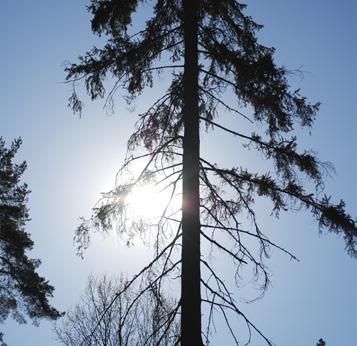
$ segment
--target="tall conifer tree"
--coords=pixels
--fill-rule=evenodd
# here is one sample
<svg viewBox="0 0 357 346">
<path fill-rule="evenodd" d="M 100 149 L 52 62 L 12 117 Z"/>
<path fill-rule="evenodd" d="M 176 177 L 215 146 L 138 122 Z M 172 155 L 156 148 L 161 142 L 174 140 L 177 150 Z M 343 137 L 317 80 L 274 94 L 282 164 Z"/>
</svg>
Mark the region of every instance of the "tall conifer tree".
<svg viewBox="0 0 357 346">
<path fill-rule="evenodd" d="M 22 175 L 26 168 L 26 163 L 16 164 L 14 160 L 15 155 L 21 144 L 21 139 L 14 140 L 10 148 L 6 148 L 4 140 L 0 136 L 0 323 L 10 316 L 20 323 L 26 323 L 26 318 L 29 318 L 36 323 L 42 318 L 54 320 L 60 317 L 61 313 L 50 305 L 48 299 L 52 296 L 54 289 L 46 280 L 36 272 L 41 260 L 28 258 L 28 252 L 33 248 L 33 242 L 24 227 L 29 218 L 27 206 L 28 188 L 26 184 L 21 183 Z"/>
<path fill-rule="evenodd" d="M 268 286 L 268 276 L 263 260 L 269 245 L 293 255 L 268 239 L 260 228 L 254 206 L 254 196 L 269 197 L 275 214 L 297 206 L 310 210 L 322 229 L 343 234 L 349 254 L 356 257 L 356 223 L 345 211 L 343 202 L 334 204 L 329 197 L 307 192 L 302 181 L 307 180 L 321 193 L 323 186 L 323 171 L 329 168 L 308 151 L 299 152 L 294 132 L 297 125 L 307 129 L 312 126 L 319 104 L 310 104 L 299 90 L 290 90 L 287 79 L 287 70 L 276 65 L 273 58 L 274 49 L 259 44 L 255 33 L 262 28 L 243 12 L 246 6 L 235 0 L 160 0 L 147 2 L 142 0 L 92 0 L 88 8 L 93 16 L 92 29 L 95 34 L 107 36 L 107 43 L 101 48 L 95 47 L 67 68 L 67 80 L 75 84 L 83 79 L 89 96 L 93 99 L 106 97 L 109 103 L 119 88 L 126 90 L 129 102 L 146 88 L 153 85 L 156 72 L 172 71 L 172 80 L 167 92 L 140 116 L 135 133 L 129 138 L 129 153 L 121 172 L 139 159 L 148 159 L 145 167 L 135 180 L 120 183 L 104 197 L 94 211 L 92 218 L 83 222 L 76 232 L 80 250 L 88 245 L 90 231 L 93 227 L 106 231 L 112 228 L 114 220 L 119 221 L 119 230 L 131 235 L 135 228 L 130 228 L 123 217 L 125 197 L 134 186 L 156 175 L 157 184 L 168 184 L 174 194 L 182 182 L 182 215 L 174 217 L 164 211 L 158 224 L 156 239 L 156 257 L 140 274 L 148 270 L 156 271 L 155 284 L 178 267 L 181 274 L 181 346 L 203 345 L 202 334 L 208 342 L 212 321 L 212 312 L 207 316 L 207 331 L 204 335 L 201 323 L 201 303 L 207 304 L 211 312 L 217 309 L 222 313 L 234 340 L 238 344 L 237 337 L 226 312 L 231 310 L 241 316 L 248 326 L 261 333 L 240 310 L 219 274 L 201 252 L 200 240 L 204 240 L 215 249 L 230 257 L 237 266 L 237 273 L 242 266 L 252 265 L 257 277 L 263 278 L 263 290 Z M 245 147 L 254 148 L 274 165 L 274 173 L 249 172 L 244 163 L 226 169 L 200 156 L 200 139 L 204 127 L 220 130 L 237 137 Z M 259 123 L 264 130 L 261 134 L 240 132 L 218 123 L 219 114 L 226 111 L 236 114 L 238 120 Z M 136 32 L 132 21 L 137 10 L 152 4 L 152 16 L 146 21 L 142 30 Z M 74 111 L 81 112 L 82 103 L 74 90 L 69 102 Z M 247 236 L 256 240 L 261 250 L 257 256 L 246 241 Z M 253 225 L 252 229 L 242 229 L 241 218 L 245 213 L 249 216 Z M 228 103 L 223 95 L 225 91 L 234 95 L 240 108 Z M 178 222 L 177 232 L 172 234 L 165 230 L 169 222 Z M 103 82 L 109 77 L 115 84 L 108 91 Z M 175 246 L 182 246 L 182 253 L 174 261 Z M 135 149 L 145 147 L 147 154 L 135 156 Z M 201 287 L 205 289 L 205 297 L 201 297 Z M 164 243 L 170 233 L 172 240 Z"/>
</svg>

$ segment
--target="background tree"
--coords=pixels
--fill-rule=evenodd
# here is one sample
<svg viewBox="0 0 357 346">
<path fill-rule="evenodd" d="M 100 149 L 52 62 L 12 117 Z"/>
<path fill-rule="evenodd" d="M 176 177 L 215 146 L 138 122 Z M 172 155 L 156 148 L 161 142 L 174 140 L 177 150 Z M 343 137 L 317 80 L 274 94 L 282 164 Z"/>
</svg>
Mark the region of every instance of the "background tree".
<svg viewBox="0 0 357 346">
<path fill-rule="evenodd" d="M 3 339 L 4 335 L 3 333 L 0 333 L 0 345 L 3 346 L 8 346 L 4 341 Z"/>
<path fill-rule="evenodd" d="M 171 192 L 168 205 L 178 191 L 182 191 L 182 210 L 169 212 L 165 209 L 155 229 L 155 258 L 139 275 L 150 269 L 155 273 L 157 283 L 179 268 L 181 280 L 181 345 L 202 345 L 202 333 L 208 344 L 215 311 L 221 313 L 236 344 L 238 340 L 230 318 L 230 311 L 242 317 L 249 329 L 253 328 L 271 344 L 241 311 L 221 275 L 207 256 L 217 251 L 231 258 L 236 265 L 235 280 L 239 283 L 243 269 L 251 266 L 257 281 L 260 277 L 263 292 L 268 287 L 269 279 L 264 260 L 270 245 L 294 256 L 267 238 L 260 227 L 254 203 L 257 196 L 270 200 L 273 214 L 277 216 L 282 211 L 302 208 L 309 209 L 321 228 L 344 236 L 347 250 L 351 256 L 356 256 L 356 223 L 345 211 L 344 201 L 335 204 L 323 192 L 323 176 L 330 166 L 319 161 L 312 152 L 298 150 L 296 127 L 308 128 L 312 126 L 320 104 L 309 104 L 299 90 L 291 90 L 286 77 L 288 70 L 275 65 L 273 57 L 274 49 L 259 44 L 255 34 L 262 27 L 242 12 L 246 6 L 234 0 L 215 1 L 211 0 L 159 0 L 150 3 L 152 15 L 136 33 L 132 21 L 140 3 L 144 7 L 144 1 L 117 1 L 93 0 L 88 8 L 93 15 L 92 29 L 95 34 L 108 36 L 107 43 L 101 48 L 94 48 L 67 68 L 67 79 L 74 84 L 83 79 L 88 93 L 92 99 L 107 97 L 107 104 L 112 102 L 117 89 L 124 88 L 127 92 L 129 102 L 154 82 L 154 73 L 173 70 L 171 82 L 166 93 L 142 114 L 128 145 L 129 152 L 114 189 L 104 196 L 95 208 L 91 219 L 83 221 L 76 234 L 80 251 L 87 246 L 91 228 L 109 231 L 116 221 L 118 231 L 131 237 L 139 228 L 125 218 L 125 199 L 134 186 L 153 179 Z M 268 172 L 250 171 L 245 162 L 226 168 L 200 155 L 200 137 L 204 129 L 223 131 L 236 137 L 245 148 L 257 150 L 262 157 L 270 162 Z M 237 116 L 240 132 L 217 122 L 218 116 L 228 111 Z M 125 170 L 140 159 L 148 160 L 141 172 L 133 179 L 125 178 Z M 75 111 L 81 111 L 82 103 L 74 90 L 69 103 Z M 201 303 L 205 304 L 206 326 L 204 334 L 201 324 Z M 104 82 L 109 75 L 114 83 L 107 93 Z M 229 102 L 223 92 L 236 96 L 235 106 Z M 143 146 L 148 152 L 135 154 L 135 150 Z M 182 246 L 182 254 L 174 250 Z M 171 223 L 178 225 L 174 232 Z M 251 223 L 244 222 L 247 215 Z M 202 287 L 206 296 L 201 297 Z M 206 242 L 201 248 L 200 240 Z"/>
<path fill-rule="evenodd" d="M 164 333 L 160 333 L 157 326 L 164 323 L 169 317 L 168 313 L 175 304 L 167 298 L 157 295 L 154 287 L 145 293 L 143 302 L 137 301 L 134 286 L 125 291 L 127 281 L 122 278 L 109 278 L 105 275 L 98 278 L 91 276 L 88 281 L 85 292 L 80 303 L 67 313 L 61 324 L 56 326 L 55 331 L 61 343 L 67 346 L 89 345 L 102 346 L 124 346 L 135 345 L 139 346 L 164 345 L 174 344 L 179 337 L 179 326 L 174 324 Z M 123 292 L 118 299 L 114 299 L 119 292 Z M 102 312 L 106 311 L 105 315 L 100 319 Z"/>
<path fill-rule="evenodd" d="M 25 232 L 24 227 L 29 218 L 28 211 L 26 205 L 29 192 L 27 185 L 21 183 L 21 178 L 26 168 L 26 162 L 19 164 L 14 163 L 14 157 L 21 144 L 21 139 L 14 140 L 11 147 L 7 149 L 4 140 L 0 137 L 0 323 L 10 316 L 20 323 L 26 323 L 26 316 L 36 324 L 40 318 L 46 318 L 54 320 L 62 315 L 48 303 L 48 299 L 52 296 L 54 288 L 42 277 L 36 272 L 41 260 L 28 258 L 27 253 L 33 248 L 33 243 L 28 233 Z"/>
</svg>

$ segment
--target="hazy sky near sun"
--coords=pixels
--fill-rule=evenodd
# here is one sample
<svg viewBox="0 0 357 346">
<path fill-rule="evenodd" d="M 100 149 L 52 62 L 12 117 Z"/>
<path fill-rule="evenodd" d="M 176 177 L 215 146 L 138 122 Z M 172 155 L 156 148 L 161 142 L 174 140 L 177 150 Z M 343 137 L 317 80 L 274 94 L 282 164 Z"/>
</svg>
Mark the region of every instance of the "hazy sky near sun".
<svg viewBox="0 0 357 346">
<path fill-rule="evenodd" d="M 81 120 L 66 107 L 72 87 L 64 82 L 63 64 L 89 49 L 96 40 L 90 32 L 90 18 L 85 9 L 86 1 L 2 0 L 0 12 L 0 40 L 1 44 L 0 67 L 0 134 L 9 144 L 12 139 L 21 136 L 24 141 L 18 159 L 25 159 L 29 165 L 24 178 L 32 191 L 29 202 L 31 220 L 27 228 L 36 245 L 32 255 L 42 259 L 40 271 L 56 288 L 53 304 L 62 311 L 76 303 L 90 273 L 133 273 L 145 262 L 145 251 L 141 248 L 128 249 L 113 236 L 106 240 L 99 235 L 83 259 L 76 257 L 72 240 L 74 230 L 80 216 L 89 216 L 90 210 L 102 192 L 111 188 L 116 172 L 124 158 L 127 140 L 136 118 L 135 113 L 156 96 L 154 89 L 137 102 L 136 110 L 132 113 L 118 95 L 115 114 L 108 116 L 102 107 L 102 102 L 86 103 Z M 304 77 L 292 76 L 292 85 L 302 88 L 303 92 L 310 100 L 323 103 L 311 137 L 303 136 L 303 147 L 315 149 L 323 161 L 333 161 L 337 174 L 327 180 L 326 189 L 338 199 L 344 197 L 352 215 L 357 215 L 357 190 L 355 181 L 357 174 L 356 154 L 357 140 L 356 94 L 357 66 L 356 30 L 357 3 L 353 1 L 314 0 L 288 1 L 281 0 L 261 1 L 249 1 L 247 13 L 266 26 L 259 35 L 263 43 L 277 49 L 277 61 L 292 70 L 299 69 L 304 72 Z M 277 223 L 266 215 L 261 219 L 272 238 L 293 251 L 300 259 L 299 264 L 274 251 L 270 261 L 272 286 L 262 300 L 241 307 L 266 335 L 278 345 L 314 346 L 320 337 L 324 337 L 328 345 L 348 346 L 357 344 L 355 325 L 357 318 L 357 303 L 354 298 L 357 284 L 357 260 L 350 259 L 344 251 L 344 241 L 333 235 L 318 236 L 318 227 L 307 213 L 283 215 Z M 42 322 L 39 328 L 7 322 L 0 329 L 5 332 L 5 337 L 10 346 L 58 346 L 50 323 Z M 204 150 L 234 163 L 236 151 L 222 139 L 213 146 L 203 139 Z M 254 337 L 253 346 L 265 345 L 261 339 Z M 215 345 L 223 345 L 226 339 L 218 337 Z"/>
</svg>

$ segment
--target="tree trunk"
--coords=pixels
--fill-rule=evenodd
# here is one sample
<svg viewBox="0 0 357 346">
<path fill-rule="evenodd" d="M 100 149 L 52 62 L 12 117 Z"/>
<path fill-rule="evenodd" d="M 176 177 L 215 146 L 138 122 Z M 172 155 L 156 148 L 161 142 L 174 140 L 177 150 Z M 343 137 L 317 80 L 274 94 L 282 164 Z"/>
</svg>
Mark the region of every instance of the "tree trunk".
<svg viewBox="0 0 357 346">
<path fill-rule="evenodd" d="M 198 101 L 198 77 L 199 73 L 198 64 L 198 20 L 200 0 L 183 0 L 183 14 L 185 55 L 183 84 L 184 94 L 183 99 L 184 103 L 183 110 L 184 129 L 183 150 L 183 189 L 182 222 L 182 267 L 181 290 L 181 305 L 182 309 L 181 322 L 181 346 L 199 346 L 203 345 L 201 337 L 201 304 L 200 281 L 201 276 L 200 269 L 200 217 L 199 194 L 199 124 Z"/>
</svg>

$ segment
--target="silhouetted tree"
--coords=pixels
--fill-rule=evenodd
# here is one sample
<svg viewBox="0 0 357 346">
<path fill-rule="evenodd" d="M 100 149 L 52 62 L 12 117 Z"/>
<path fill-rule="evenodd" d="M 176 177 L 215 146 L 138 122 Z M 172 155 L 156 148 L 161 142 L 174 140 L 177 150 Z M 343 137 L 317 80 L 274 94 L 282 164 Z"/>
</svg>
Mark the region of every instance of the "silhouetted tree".
<svg viewBox="0 0 357 346">
<path fill-rule="evenodd" d="M 90 277 L 84 294 L 79 304 L 66 314 L 60 325 L 56 325 L 55 331 L 61 343 L 67 346 L 129 346 L 133 345 L 140 346 L 168 345 L 174 344 L 179 337 L 179 324 L 173 324 L 166 332 L 159 332 L 157 326 L 165 323 L 170 317 L 170 312 L 175 304 L 167 298 L 156 294 L 154 287 L 145 293 L 143 301 L 137 301 L 134 287 L 125 290 L 127 281 L 122 278 L 116 279 L 103 276 L 99 278 Z M 116 299 L 112 299 L 117 296 L 118 292 L 124 292 Z M 105 315 L 100 319 L 102 311 L 106 311 Z"/>
<path fill-rule="evenodd" d="M 321 337 L 316 345 L 317 346 L 326 346 L 326 343 Z"/>
<path fill-rule="evenodd" d="M 151 179 L 156 179 L 156 184 L 171 189 L 172 196 L 182 190 L 182 213 L 170 214 L 165 209 L 155 229 L 156 257 L 143 271 L 155 268 L 158 282 L 179 268 L 181 280 L 181 342 L 183 346 L 202 345 L 202 334 L 208 343 L 214 312 L 220 311 L 236 344 L 238 344 L 236 333 L 230 322 L 229 310 L 241 316 L 248 326 L 263 335 L 241 311 L 218 271 L 202 251 L 201 240 L 210 245 L 212 251 L 218 251 L 230 257 L 237 266 L 235 277 L 238 281 L 242 267 L 253 266 L 255 276 L 262 279 L 263 292 L 270 281 L 263 261 L 269 245 L 289 253 L 267 238 L 259 225 L 254 204 L 256 196 L 268 198 L 272 203 L 272 210 L 275 215 L 290 209 L 301 208 L 309 209 L 321 228 L 344 236 L 348 253 L 356 258 L 356 222 L 346 213 L 344 201 L 334 204 L 329 197 L 323 195 L 323 174 L 329 165 L 320 162 L 311 151 L 298 151 L 295 127 L 310 128 L 320 104 L 309 104 L 299 90 L 290 90 L 287 78 L 287 70 L 275 64 L 273 58 L 274 49 L 259 44 L 255 34 L 262 27 L 242 12 L 246 6 L 234 0 L 160 0 L 149 2 L 134 0 L 92 0 L 88 8 L 93 17 L 92 29 L 95 34 L 107 37 L 107 43 L 101 48 L 95 47 L 67 68 L 67 80 L 75 85 L 82 79 L 92 100 L 106 97 L 106 105 L 111 104 L 117 89 L 124 88 L 129 103 L 147 87 L 153 85 L 156 73 L 167 75 L 172 71 L 172 79 L 166 93 L 157 99 L 147 111 L 140 115 L 136 130 L 129 139 L 127 157 L 115 188 L 104 196 L 95 208 L 91 219 L 83 221 L 76 234 L 80 251 L 88 245 L 91 228 L 108 231 L 117 223 L 117 229 L 130 237 L 141 228 L 128 223 L 125 214 L 125 198 L 133 187 Z M 225 132 L 236 137 L 245 148 L 255 149 L 275 167 L 271 172 L 250 171 L 243 160 L 231 167 L 223 167 L 200 155 L 200 136 L 204 134 L 203 128 Z M 228 111 L 241 120 L 239 130 L 227 127 L 217 121 L 219 114 Z M 141 172 L 135 179 L 124 181 L 125 170 L 140 159 L 148 161 Z M 148 20 L 136 24 L 132 22 L 139 6 L 147 10 Z M 75 112 L 82 111 L 82 104 L 74 89 L 69 103 Z M 207 305 L 206 333 L 201 326 L 201 303 Z M 244 228 L 244 215 L 248 215 L 254 227 Z M 236 99 L 235 106 L 224 97 L 225 92 Z M 108 91 L 104 83 L 107 78 L 115 84 Z M 246 238 L 257 241 L 261 253 L 256 253 L 254 244 Z M 145 155 L 134 150 L 143 147 L 148 151 Z M 254 124 L 259 124 L 260 134 L 254 132 Z M 177 231 L 172 231 L 171 223 L 177 222 Z M 180 256 L 174 249 L 178 247 L 182 249 Z M 306 191 L 306 186 L 313 187 L 312 192 Z M 206 296 L 201 297 L 201 288 Z"/>
<path fill-rule="evenodd" d="M 3 339 L 4 335 L 1 331 L 0 334 L 0 346 L 8 346 L 4 341 Z"/>
<path fill-rule="evenodd" d="M 27 185 L 21 183 L 21 177 L 26 168 L 26 162 L 19 164 L 14 163 L 14 157 L 21 144 L 21 139 L 14 140 L 10 148 L 6 148 L 4 140 L 0 137 L 0 323 L 10 316 L 20 323 L 26 323 L 26 316 L 36 324 L 40 318 L 46 318 L 54 320 L 62 315 L 49 304 L 48 300 L 52 295 L 54 288 L 42 277 L 36 272 L 41 260 L 28 258 L 27 253 L 33 246 L 33 242 L 30 238 L 29 234 L 25 232 L 24 227 L 29 218 L 28 211 L 26 205 L 29 192 Z"/>
</svg>

